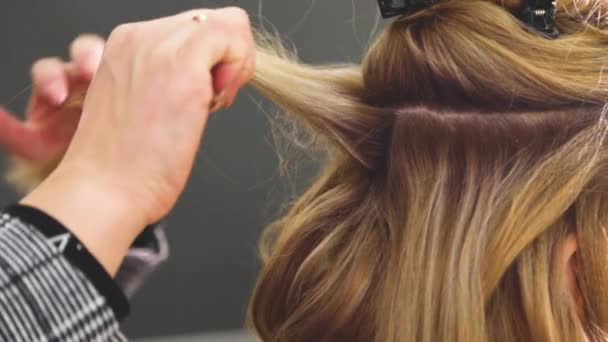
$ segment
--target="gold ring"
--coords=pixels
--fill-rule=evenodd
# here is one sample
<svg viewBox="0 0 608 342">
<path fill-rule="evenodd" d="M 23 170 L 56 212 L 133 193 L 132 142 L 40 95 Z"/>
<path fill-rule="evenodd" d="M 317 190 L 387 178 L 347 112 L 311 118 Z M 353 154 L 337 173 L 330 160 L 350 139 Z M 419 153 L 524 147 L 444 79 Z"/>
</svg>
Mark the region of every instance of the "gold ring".
<svg viewBox="0 0 608 342">
<path fill-rule="evenodd" d="M 193 17 L 192 20 L 198 23 L 201 23 L 207 20 L 207 16 L 203 14 L 198 14 Z"/>
</svg>

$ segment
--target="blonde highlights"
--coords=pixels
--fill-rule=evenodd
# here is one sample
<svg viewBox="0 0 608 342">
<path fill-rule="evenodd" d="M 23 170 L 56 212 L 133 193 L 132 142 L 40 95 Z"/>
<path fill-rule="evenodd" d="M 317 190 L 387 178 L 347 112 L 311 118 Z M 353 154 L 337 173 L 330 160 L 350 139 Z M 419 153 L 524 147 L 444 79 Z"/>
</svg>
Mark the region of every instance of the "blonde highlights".
<svg viewBox="0 0 608 342">
<path fill-rule="evenodd" d="M 477 0 L 443 0 L 426 10 L 398 19 L 382 32 L 359 65 L 310 66 L 301 63 L 278 46 L 261 43 L 254 86 L 309 131 L 327 158 L 317 179 L 284 216 L 268 229 L 261 243 L 265 263 L 250 305 L 249 324 L 263 341 L 448 341 L 473 342 L 496 341 L 608 341 L 608 302 L 602 292 L 608 282 L 605 225 L 608 219 L 608 152 L 605 139 L 608 84 L 603 74 L 608 56 L 605 2 L 588 0 L 558 1 L 557 23 L 562 37 L 551 41 L 529 31 L 499 3 Z M 577 281 L 584 299 L 584 312 L 580 313 L 554 260 L 563 241 L 575 233 L 581 246 L 577 256 Z"/>
</svg>

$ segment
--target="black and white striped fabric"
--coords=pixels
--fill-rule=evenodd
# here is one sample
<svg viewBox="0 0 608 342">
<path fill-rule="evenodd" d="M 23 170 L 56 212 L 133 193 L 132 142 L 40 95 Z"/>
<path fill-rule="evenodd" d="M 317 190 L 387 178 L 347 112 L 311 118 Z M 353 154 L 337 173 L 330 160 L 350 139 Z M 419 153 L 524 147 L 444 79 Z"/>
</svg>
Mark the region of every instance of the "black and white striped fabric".
<svg viewBox="0 0 608 342">
<path fill-rule="evenodd" d="M 51 241 L 34 226 L 12 215 L 0 213 L 0 342 L 33 342 L 72 341 L 76 342 L 93 341 L 126 341 L 125 336 L 120 332 L 117 318 L 107 300 L 86 275 L 63 255 L 55 242 Z"/>
<path fill-rule="evenodd" d="M 158 269 L 169 257 L 169 246 L 167 238 L 165 234 L 164 225 L 161 223 L 148 227 L 140 236 L 131 247 L 120 268 L 114 279 L 115 283 L 119 286 L 125 295 L 129 298 L 133 297 L 146 280 L 148 276 Z"/>
<path fill-rule="evenodd" d="M 107 305 L 106 300 L 80 270 L 74 267 L 52 243 L 34 227 L 7 214 L 2 214 L 0 221 L 0 340 L 9 342 L 64 341 L 127 341 L 119 329 L 118 322 L 111 308 Z"/>
</svg>

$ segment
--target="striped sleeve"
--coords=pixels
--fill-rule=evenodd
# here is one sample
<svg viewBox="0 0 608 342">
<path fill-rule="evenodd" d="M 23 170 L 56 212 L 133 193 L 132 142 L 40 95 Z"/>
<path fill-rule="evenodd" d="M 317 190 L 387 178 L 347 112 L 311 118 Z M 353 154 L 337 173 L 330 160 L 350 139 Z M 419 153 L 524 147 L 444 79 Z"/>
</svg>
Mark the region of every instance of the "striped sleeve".
<svg viewBox="0 0 608 342">
<path fill-rule="evenodd" d="M 126 296 L 130 299 L 140 289 L 149 276 L 155 271 L 168 259 L 169 253 L 169 246 L 163 223 L 157 223 L 146 228 L 143 233 L 139 236 L 131 247 L 120 268 L 114 279 L 115 283 L 119 286 Z"/>
<path fill-rule="evenodd" d="M 11 215 L 5 213 L 0 215 L 0 342 L 32 342 L 71 341 L 75 342 L 94 341 L 128 341 L 120 331 L 117 319 L 105 298 L 82 272 L 65 258 L 53 243 L 49 242 L 41 232 L 31 225 Z"/>
</svg>

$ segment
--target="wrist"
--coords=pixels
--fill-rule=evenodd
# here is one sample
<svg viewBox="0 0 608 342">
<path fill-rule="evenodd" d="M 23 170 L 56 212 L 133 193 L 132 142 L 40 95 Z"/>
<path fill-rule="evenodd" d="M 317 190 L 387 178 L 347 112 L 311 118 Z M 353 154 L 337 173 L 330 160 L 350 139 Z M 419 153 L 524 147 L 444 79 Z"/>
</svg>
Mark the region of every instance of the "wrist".
<svg viewBox="0 0 608 342">
<path fill-rule="evenodd" d="M 53 217 L 60 222 L 76 236 L 111 275 L 115 275 L 123 259 L 132 243 L 147 223 L 142 211 L 135 207 L 137 202 L 133 201 L 115 184 L 108 177 L 104 177 L 73 168 L 67 168 L 59 166 L 45 181 L 22 200 L 20 203 L 40 209 Z"/>
</svg>

